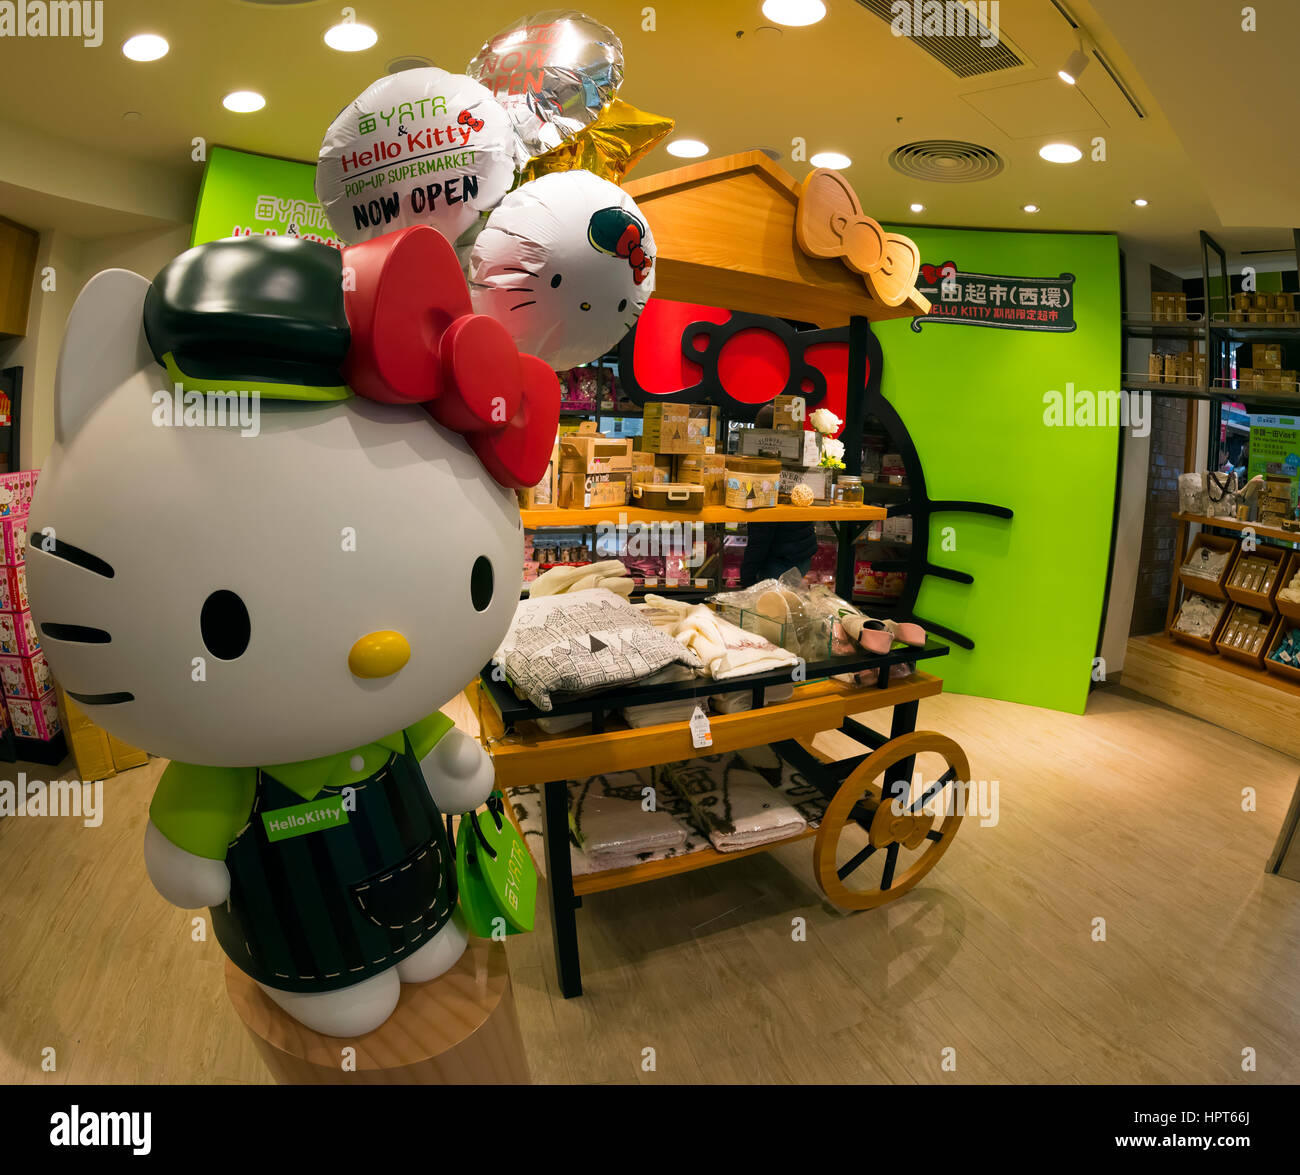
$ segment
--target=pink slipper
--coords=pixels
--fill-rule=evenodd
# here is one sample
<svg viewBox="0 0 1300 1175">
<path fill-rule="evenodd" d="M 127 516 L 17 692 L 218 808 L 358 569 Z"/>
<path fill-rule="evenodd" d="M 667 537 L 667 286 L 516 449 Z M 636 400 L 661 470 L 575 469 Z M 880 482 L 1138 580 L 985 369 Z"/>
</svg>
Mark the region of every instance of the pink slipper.
<svg viewBox="0 0 1300 1175">
<path fill-rule="evenodd" d="M 882 622 L 858 616 L 848 616 L 843 619 L 844 627 L 863 650 L 878 655 L 886 653 L 892 648 L 893 636 Z"/>
<path fill-rule="evenodd" d="M 926 642 L 926 634 L 924 628 L 914 623 L 906 622 L 884 621 L 885 625 L 891 630 L 894 638 L 907 645 L 915 647 L 923 647 Z"/>
</svg>

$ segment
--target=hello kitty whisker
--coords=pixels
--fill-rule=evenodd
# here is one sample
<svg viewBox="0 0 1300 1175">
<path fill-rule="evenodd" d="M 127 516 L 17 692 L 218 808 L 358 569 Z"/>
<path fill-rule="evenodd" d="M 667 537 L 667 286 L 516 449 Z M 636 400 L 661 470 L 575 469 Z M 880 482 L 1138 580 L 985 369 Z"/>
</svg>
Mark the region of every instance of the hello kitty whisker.
<svg viewBox="0 0 1300 1175">
<path fill-rule="evenodd" d="M 530 301 L 519 304 L 510 308 L 512 311 L 521 309 L 527 306 L 534 305 L 536 304 L 535 299 L 534 301 Z"/>
<path fill-rule="evenodd" d="M 124 691 L 95 694 L 80 693 L 69 689 L 64 691 L 70 698 L 83 705 L 115 705 L 133 701 L 135 697 L 132 693 Z"/>
<path fill-rule="evenodd" d="M 55 536 L 54 528 L 46 527 L 32 530 L 28 546 L 29 557 L 32 552 L 47 554 L 74 564 L 106 578 L 112 578 L 116 575 L 113 567 L 104 560 Z"/>
<path fill-rule="evenodd" d="M 56 622 L 43 622 L 40 626 L 43 635 L 55 640 L 78 643 L 101 644 L 111 642 L 111 634 L 105 630 L 96 627 Z"/>
</svg>

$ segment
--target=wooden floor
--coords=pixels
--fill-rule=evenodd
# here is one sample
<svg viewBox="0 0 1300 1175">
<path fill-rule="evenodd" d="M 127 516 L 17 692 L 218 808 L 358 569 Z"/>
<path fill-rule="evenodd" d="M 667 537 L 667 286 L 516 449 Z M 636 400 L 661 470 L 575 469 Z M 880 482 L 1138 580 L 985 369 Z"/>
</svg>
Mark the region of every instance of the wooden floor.
<svg viewBox="0 0 1300 1175">
<path fill-rule="evenodd" d="M 534 935 L 511 939 L 509 950 L 529 1063 L 538 1082 L 1298 1082 L 1300 1073 L 1300 884 L 1262 872 L 1296 782 L 1300 762 L 1111 686 L 1094 694 L 1085 718 L 968 697 L 946 696 L 922 703 L 920 725 L 953 735 L 969 753 L 974 776 L 1000 782 L 1000 820 L 989 828 L 969 814 L 948 854 L 911 894 L 876 911 L 846 915 L 824 904 L 812 883 L 810 842 L 642 887 L 589 896 L 578 915 L 587 995 L 571 1002 L 557 997 L 545 912 Z M 0 1082 L 264 1082 L 269 1077 L 226 1002 L 218 945 L 192 941 L 190 914 L 168 907 L 148 886 L 139 847 L 158 764 L 153 763 L 106 783 L 104 826 L 90 830 L 69 819 L 9 817 L 0 829 Z M 1257 812 L 1243 812 L 1241 788 L 1257 788 Z M 1244 1049 L 1254 1049 L 1258 1071 L 1242 1072 Z M 46 1048 L 55 1049 L 56 1071 L 40 1069 Z M 1096 919 L 1104 919 L 1106 941 L 1093 941 Z M 955 1050 L 956 1071 L 943 1069 L 945 1050 Z"/>
</svg>

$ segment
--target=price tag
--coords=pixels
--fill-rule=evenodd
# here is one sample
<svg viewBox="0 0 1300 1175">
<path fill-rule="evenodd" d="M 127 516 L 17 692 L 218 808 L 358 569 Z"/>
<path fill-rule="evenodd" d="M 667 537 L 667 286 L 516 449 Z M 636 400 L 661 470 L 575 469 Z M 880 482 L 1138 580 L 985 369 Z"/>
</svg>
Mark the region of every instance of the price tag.
<svg viewBox="0 0 1300 1175">
<path fill-rule="evenodd" d="M 701 705 L 697 705 L 689 722 L 693 747 L 697 749 L 705 749 L 711 747 L 713 741 L 708 717 Z"/>
</svg>

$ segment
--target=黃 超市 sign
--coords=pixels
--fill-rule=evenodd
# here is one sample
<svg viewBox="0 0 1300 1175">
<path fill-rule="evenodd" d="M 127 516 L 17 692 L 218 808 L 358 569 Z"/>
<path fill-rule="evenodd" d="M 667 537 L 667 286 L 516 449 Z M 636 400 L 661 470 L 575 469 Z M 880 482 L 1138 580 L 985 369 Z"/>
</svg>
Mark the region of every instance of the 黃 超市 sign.
<svg viewBox="0 0 1300 1175">
<path fill-rule="evenodd" d="M 1052 333 L 1071 333 L 1077 328 L 1074 316 L 1074 274 L 1062 274 L 1056 277 L 1033 277 L 985 274 L 960 271 L 952 261 L 939 266 L 923 265 L 916 287 L 931 303 L 930 313 L 912 319 L 912 331 L 919 331 L 924 323 L 937 322 Z"/>
</svg>

